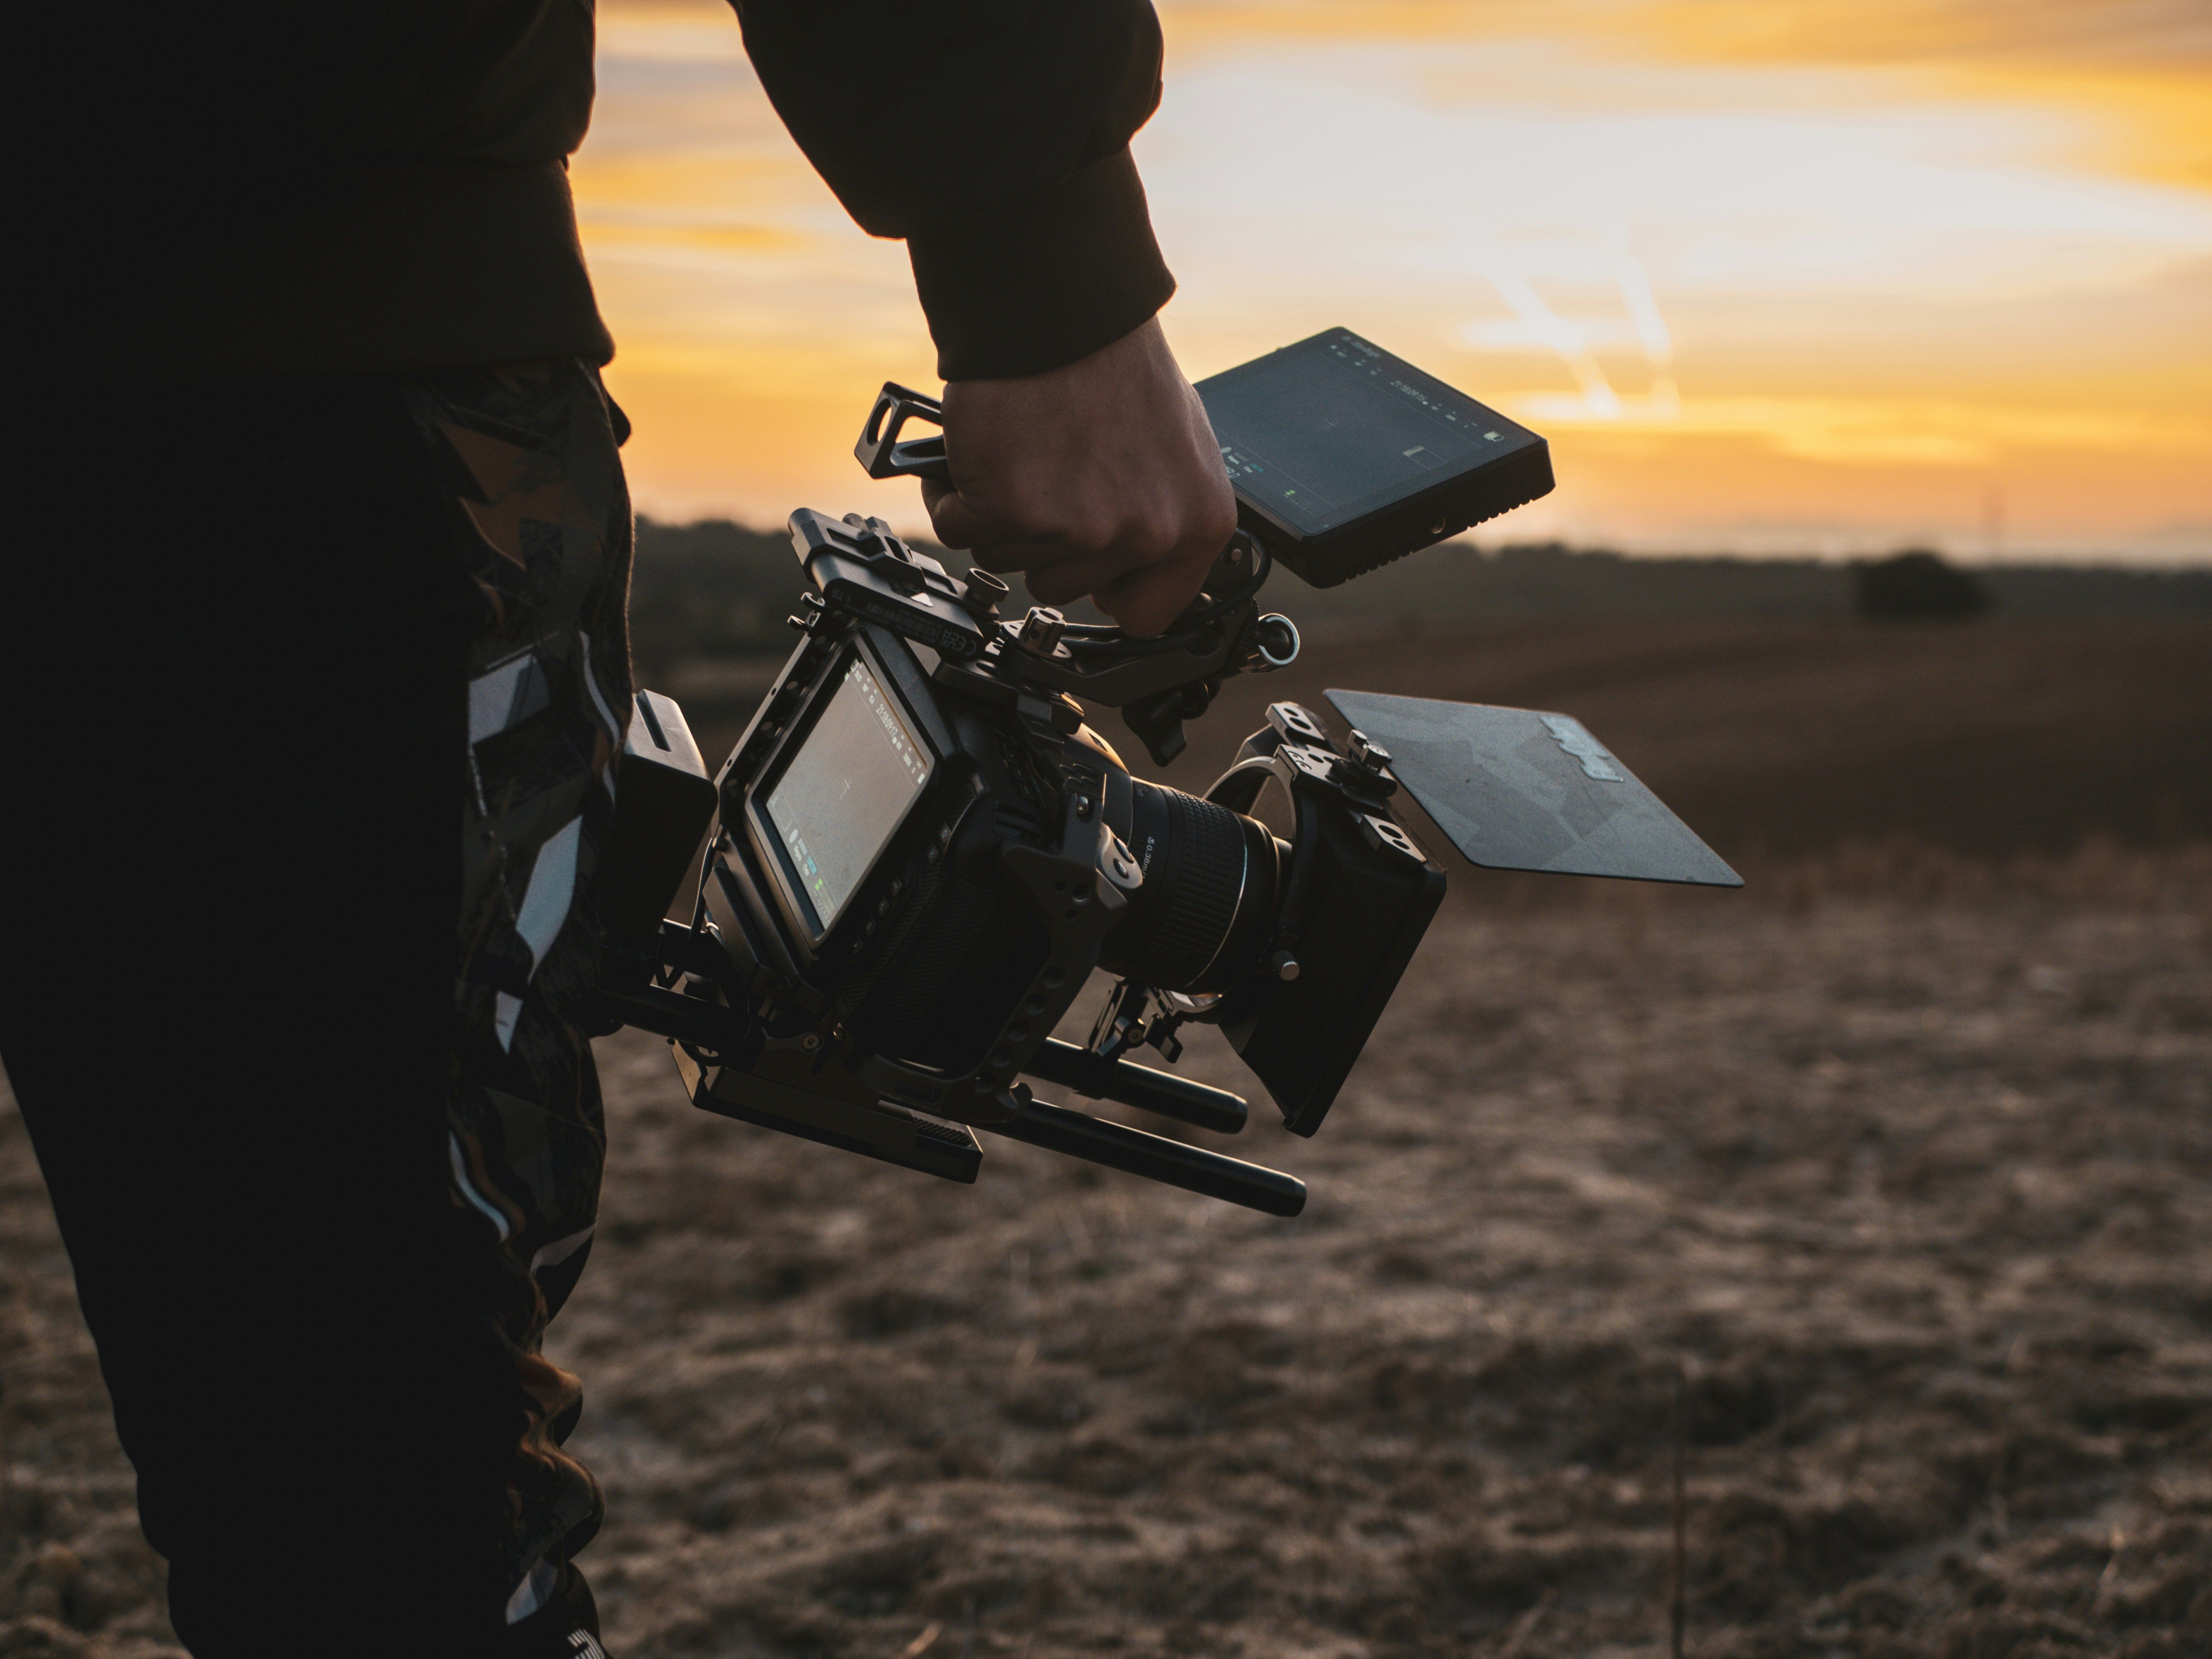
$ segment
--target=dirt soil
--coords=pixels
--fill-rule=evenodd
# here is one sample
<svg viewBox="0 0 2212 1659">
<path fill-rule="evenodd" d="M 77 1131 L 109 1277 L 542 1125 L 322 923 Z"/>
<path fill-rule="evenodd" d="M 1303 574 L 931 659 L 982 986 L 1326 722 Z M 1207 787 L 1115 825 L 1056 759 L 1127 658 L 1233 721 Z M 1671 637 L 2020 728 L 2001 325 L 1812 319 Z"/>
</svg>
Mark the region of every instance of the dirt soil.
<svg viewBox="0 0 2212 1659">
<path fill-rule="evenodd" d="M 989 1139 L 981 1183 L 960 1188 L 707 1116 L 684 1105 L 660 1045 L 629 1033 L 603 1044 L 614 1156 L 592 1263 L 550 1346 L 589 1389 L 579 1443 L 610 1488 L 608 1527 L 586 1555 L 614 1656 L 932 1655 L 1649 1656 L 1667 1651 L 1673 1466 L 1684 1466 L 1686 1651 L 1700 1656 L 2166 1656 L 2212 1653 L 2212 857 L 2092 850 L 2024 875 L 1922 862 L 1910 897 L 1832 861 L 1742 896 L 1595 885 L 1537 902 L 1522 883 L 1465 874 L 1322 1134 L 1287 1137 L 1263 1103 L 1230 1151 L 1301 1175 L 1314 1194 L 1302 1218 L 1276 1221 Z M 173 1655 L 91 1353 L 19 1119 L 0 1108 L 0 1654 Z M 1195 1046 L 1186 1069 L 1236 1087 L 1234 1056 Z"/>
</svg>

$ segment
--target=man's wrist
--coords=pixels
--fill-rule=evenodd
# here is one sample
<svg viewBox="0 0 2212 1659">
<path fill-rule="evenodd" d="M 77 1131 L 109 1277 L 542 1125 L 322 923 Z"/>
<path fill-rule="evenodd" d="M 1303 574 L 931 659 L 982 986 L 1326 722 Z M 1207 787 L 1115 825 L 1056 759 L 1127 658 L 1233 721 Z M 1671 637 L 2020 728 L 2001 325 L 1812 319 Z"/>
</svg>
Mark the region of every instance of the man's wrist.
<svg viewBox="0 0 2212 1659">
<path fill-rule="evenodd" d="M 1153 235 L 1141 182 L 1127 149 L 1079 169 L 1048 192 L 1006 205 L 1001 211 L 911 235 L 908 242 L 919 293 L 939 349 L 939 374 L 944 380 L 1005 379 L 1040 374 L 1079 360 L 1135 330 L 1162 307 L 1176 287 Z"/>
</svg>

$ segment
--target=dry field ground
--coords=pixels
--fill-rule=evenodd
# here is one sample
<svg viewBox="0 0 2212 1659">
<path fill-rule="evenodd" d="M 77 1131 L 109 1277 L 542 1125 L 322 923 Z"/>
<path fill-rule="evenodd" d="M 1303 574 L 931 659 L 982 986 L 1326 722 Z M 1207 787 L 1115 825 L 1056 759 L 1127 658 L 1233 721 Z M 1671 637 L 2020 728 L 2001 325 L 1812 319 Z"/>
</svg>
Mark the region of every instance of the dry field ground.
<svg viewBox="0 0 2212 1659">
<path fill-rule="evenodd" d="M 1666 1652 L 1674 1460 L 1684 1468 L 1686 1651 L 1697 1656 L 2166 1656 L 2212 1653 L 2212 631 L 2200 627 L 1868 630 L 1836 624 L 1614 625 L 1456 632 L 1322 645 L 1264 693 L 1311 699 L 1324 683 L 1573 711 L 1755 878 L 1746 894 L 1680 893 L 1464 874 L 1329 1123 L 1309 1143 L 1255 1123 L 1230 1150 L 1301 1174 L 1315 1194 L 1303 1218 L 1277 1222 L 994 1140 L 975 1188 L 874 1165 L 691 1111 L 656 1044 L 628 1035 L 603 1045 L 614 1153 L 592 1263 L 550 1346 L 587 1380 L 582 1444 L 610 1487 L 609 1526 L 587 1556 L 617 1659 L 658 1656 L 1595 1656 Z M 0 1117 L 0 1654 L 172 1655 L 93 1361 L 19 1121 Z M 1233 1085 L 1234 1057 L 1199 1048 L 1188 1064 Z M 1200 729 L 1218 748 L 1252 722 L 1241 708 Z"/>
</svg>

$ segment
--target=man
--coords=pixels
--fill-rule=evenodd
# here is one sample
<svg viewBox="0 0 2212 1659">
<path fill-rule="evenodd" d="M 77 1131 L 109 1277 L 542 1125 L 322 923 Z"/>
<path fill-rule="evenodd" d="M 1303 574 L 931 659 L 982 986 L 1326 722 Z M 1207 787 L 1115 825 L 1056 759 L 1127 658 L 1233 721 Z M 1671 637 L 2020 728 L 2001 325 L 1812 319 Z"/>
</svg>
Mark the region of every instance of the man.
<svg viewBox="0 0 2212 1659">
<path fill-rule="evenodd" d="M 599 1522 L 599 1489 L 563 1448 L 581 1393 L 539 1346 L 588 1255 L 605 1140 L 589 1047 L 570 1018 L 594 971 L 592 880 L 630 696 L 624 617 L 630 519 L 616 449 L 627 428 L 596 374 L 613 348 L 592 303 L 564 179 L 591 103 L 591 18 L 578 0 L 361 0 L 347 5 L 170 9 L 102 39 L 81 20 L 52 60 L 86 80 L 64 162 L 43 317 L 66 349 L 34 376 L 45 532 L 26 534 L 76 602 L 10 608 L 4 653 L 17 784 L 1 867 L 12 993 L 0 1006 L 0 1048 L 47 1177 L 181 1637 L 198 1656 L 596 1653 L 596 1615 L 574 1559 Z M 1056 601 L 1090 592 L 1135 632 L 1157 632 L 1187 602 L 1233 526 L 1233 501 L 1206 417 L 1153 320 L 1170 291 L 1126 144 L 1158 100 L 1159 33 L 1146 0 L 738 0 L 749 51 L 791 131 L 866 230 L 906 240 L 939 355 L 953 485 L 927 492 L 939 536 Z"/>
</svg>

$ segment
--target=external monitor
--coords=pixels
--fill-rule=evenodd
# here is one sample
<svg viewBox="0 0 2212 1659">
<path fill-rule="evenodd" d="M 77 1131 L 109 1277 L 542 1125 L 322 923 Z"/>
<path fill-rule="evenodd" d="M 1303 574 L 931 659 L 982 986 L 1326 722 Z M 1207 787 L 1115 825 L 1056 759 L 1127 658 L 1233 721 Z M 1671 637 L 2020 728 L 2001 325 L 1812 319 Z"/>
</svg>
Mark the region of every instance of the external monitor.
<svg viewBox="0 0 2212 1659">
<path fill-rule="evenodd" d="M 1206 380 L 1197 387 L 1224 451 L 1244 527 L 1310 585 L 1328 587 L 1543 495 L 1554 486 L 1546 440 L 1346 329 L 1337 327 Z"/>
</svg>

